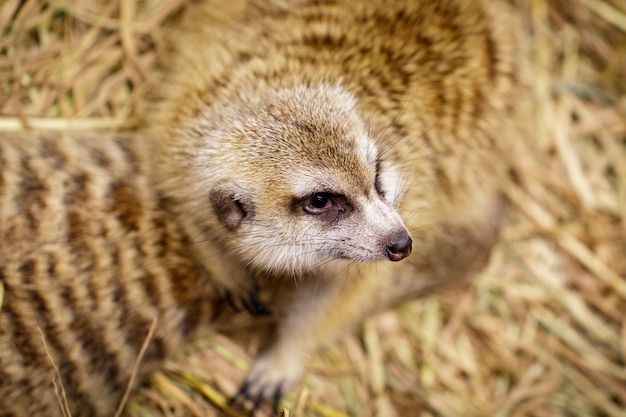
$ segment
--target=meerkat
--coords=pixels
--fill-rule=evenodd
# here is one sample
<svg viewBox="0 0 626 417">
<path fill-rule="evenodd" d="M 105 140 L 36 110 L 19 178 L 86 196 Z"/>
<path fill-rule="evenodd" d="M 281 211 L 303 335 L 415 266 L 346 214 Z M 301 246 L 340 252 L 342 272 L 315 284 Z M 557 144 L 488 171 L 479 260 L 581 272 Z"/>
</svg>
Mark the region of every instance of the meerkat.
<svg viewBox="0 0 626 417">
<path fill-rule="evenodd" d="M 189 254 L 188 243 L 152 188 L 147 143 L 127 134 L 26 132 L 0 134 L 0 280 L 4 290 L 4 299 L 0 311 L 0 416 L 113 416 L 129 383 L 135 363 L 139 363 L 136 380 L 141 381 L 154 370 L 200 327 L 212 318 L 221 296 L 211 285 L 212 281 Z M 138 354 L 145 342 L 147 349 L 141 359 Z M 62 414 L 62 403 L 69 413 Z"/>
<path fill-rule="evenodd" d="M 263 399 L 278 399 L 300 378 L 307 356 L 367 314 L 441 284 L 466 278 L 484 267 L 496 238 L 503 206 L 501 191 L 515 144 L 524 140 L 526 77 L 522 43 L 515 22 L 506 5 L 490 0 L 395 0 L 387 2 L 344 0 L 242 1 L 205 2 L 194 10 L 184 30 L 174 36 L 172 58 L 152 120 L 156 186 L 166 198 L 167 206 L 193 244 L 194 256 L 227 292 L 236 294 L 256 284 L 262 288 L 289 282 L 293 286 L 287 307 L 278 310 L 280 325 L 271 343 L 257 358 L 235 398 L 254 407 Z M 275 310 L 280 300 L 263 299 L 269 310 Z"/>
<path fill-rule="evenodd" d="M 61 415 L 57 397 L 66 398 L 71 416 L 112 416 L 138 362 L 137 381 L 141 381 L 184 342 L 210 324 L 225 299 L 243 300 L 261 315 L 271 311 L 280 323 L 234 397 L 253 409 L 264 399 L 277 399 L 299 381 L 307 356 L 364 317 L 397 301 L 445 283 L 467 278 L 484 266 L 497 235 L 502 207 L 500 184 L 510 163 L 509 145 L 523 140 L 524 65 L 514 21 L 502 3 L 484 0 L 400 1 L 209 1 L 192 6 L 187 23 L 172 34 L 172 56 L 145 131 L 133 134 L 47 133 L 31 132 L 0 137 L 0 276 L 5 293 L 0 315 L 0 416 Z M 280 299 L 266 295 L 281 286 Z"/>
</svg>

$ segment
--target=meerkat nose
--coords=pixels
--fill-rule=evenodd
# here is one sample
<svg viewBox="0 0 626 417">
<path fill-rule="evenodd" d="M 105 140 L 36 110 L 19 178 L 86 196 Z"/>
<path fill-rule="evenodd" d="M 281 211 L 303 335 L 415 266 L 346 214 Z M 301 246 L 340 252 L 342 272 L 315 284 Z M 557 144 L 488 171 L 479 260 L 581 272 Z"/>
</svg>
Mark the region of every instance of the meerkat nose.
<svg viewBox="0 0 626 417">
<path fill-rule="evenodd" d="M 387 254 L 389 259 L 394 262 L 399 261 L 409 256 L 412 250 L 412 240 L 407 232 L 403 232 L 394 236 L 394 242 L 390 244 L 386 247 Z"/>
</svg>

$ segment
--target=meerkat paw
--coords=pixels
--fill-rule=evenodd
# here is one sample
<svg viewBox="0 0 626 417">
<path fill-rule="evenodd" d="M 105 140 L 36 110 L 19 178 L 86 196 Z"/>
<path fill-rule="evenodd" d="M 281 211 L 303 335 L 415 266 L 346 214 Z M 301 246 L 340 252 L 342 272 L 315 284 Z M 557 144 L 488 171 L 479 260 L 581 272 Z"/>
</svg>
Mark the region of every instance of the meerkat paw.
<svg viewBox="0 0 626 417">
<path fill-rule="evenodd" d="M 236 394 L 231 400 L 231 405 L 236 405 L 250 410 L 253 412 L 258 409 L 261 403 L 266 400 L 271 400 L 274 412 L 278 414 L 279 403 L 284 393 L 288 390 L 300 379 L 303 368 L 303 363 L 299 355 L 293 352 L 289 352 L 285 349 L 278 349 L 274 348 L 266 352 L 255 360 L 245 380 Z"/>
</svg>

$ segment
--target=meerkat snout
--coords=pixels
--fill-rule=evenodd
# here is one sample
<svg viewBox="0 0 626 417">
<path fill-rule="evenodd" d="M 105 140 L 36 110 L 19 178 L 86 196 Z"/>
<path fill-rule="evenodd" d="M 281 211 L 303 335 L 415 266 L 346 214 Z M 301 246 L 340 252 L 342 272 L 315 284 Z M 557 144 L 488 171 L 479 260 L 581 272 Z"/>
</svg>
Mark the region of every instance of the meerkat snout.
<svg viewBox="0 0 626 417">
<path fill-rule="evenodd" d="M 386 248 L 389 260 L 396 262 L 401 260 L 407 257 L 411 254 L 412 248 L 412 240 L 408 233 L 404 231 L 396 233 L 393 237 L 391 242 Z"/>
</svg>

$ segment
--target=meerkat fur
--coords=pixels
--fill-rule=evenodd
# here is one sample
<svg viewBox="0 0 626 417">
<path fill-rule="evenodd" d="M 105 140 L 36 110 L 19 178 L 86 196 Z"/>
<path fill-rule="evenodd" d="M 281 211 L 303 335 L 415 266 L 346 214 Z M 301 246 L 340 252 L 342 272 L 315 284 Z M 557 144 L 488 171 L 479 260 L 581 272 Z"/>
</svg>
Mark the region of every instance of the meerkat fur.
<svg viewBox="0 0 626 417">
<path fill-rule="evenodd" d="M 300 379 L 308 355 L 371 313 L 444 284 L 467 278 L 484 268 L 497 237 L 503 206 L 501 189 L 514 162 L 515 145 L 526 140 L 528 71 L 517 25 L 505 4 L 495 0 L 394 0 L 383 2 L 368 0 L 207 0 L 192 5 L 186 22 L 172 30 L 164 80 L 155 89 L 144 131 L 115 134 L 81 132 L 0 134 L 0 279 L 4 293 L 0 315 L 0 416 L 61 415 L 53 380 L 59 377 L 72 416 L 113 416 L 131 377 L 133 364 L 138 363 L 137 381 L 141 381 L 224 311 L 225 300 L 246 301 L 263 314 L 271 310 L 279 324 L 243 381 L 236 398 L 252 409 L 263 399 L 277 399 Z M 145 356 L 138 353 L 154 327 Z"/>
<path fill-rule="evenodd" d="M 467 277 L 483 268 L 497 235 L 502 210 L 501 185 L 508 171 L 513 144 L 523 141 L 527 70 L 517 27 L 506 6 L 496 1 L 294 1 L 207 2 L 193 12 L 185 31 L 173 38 L 174 59 L 160 93 L 161 102 L 154 114 L 155 160 L 159 168 L 157 183 L 186 234 L 198 238 L 192 249 L 209 270 L 217 255 L 230 269 L 217 278 L 224 288 L 235 293 L 252 285 L 271 286 L 282 280 L 293 281 L 292 302 L 280 313 L 281 322 L 273 343 L 257 358 L 238 395 L 243 399 L 277 398 L 299 379 L 307 355 L 370 312 L 435 286 Z M 277 300 L 264 300 L 271 310 Z"/>
<path fill-rule="evenodd" d="M 135 380 L 142 381 L 210 321 L 219 308 L 220 290 L 190 255 L 188 242 L 172 218 L 163 208 L 162 198 L 152 188 L 148 141 L 137 135 L 125 133 L 96 133 L 84 132 L 28 132 L 0 133 L 0 280 L 5 291 L 0 313 L 0 415 L 4 417 L 41 416 L 62 416 L 61 399 L 72 416 L 110 417 L 114 414 L 131 379 L 134 363 L 139 362 Z M 148 347 L 142 358 L 138 355 L 145 342 Z"/>
</svg>

